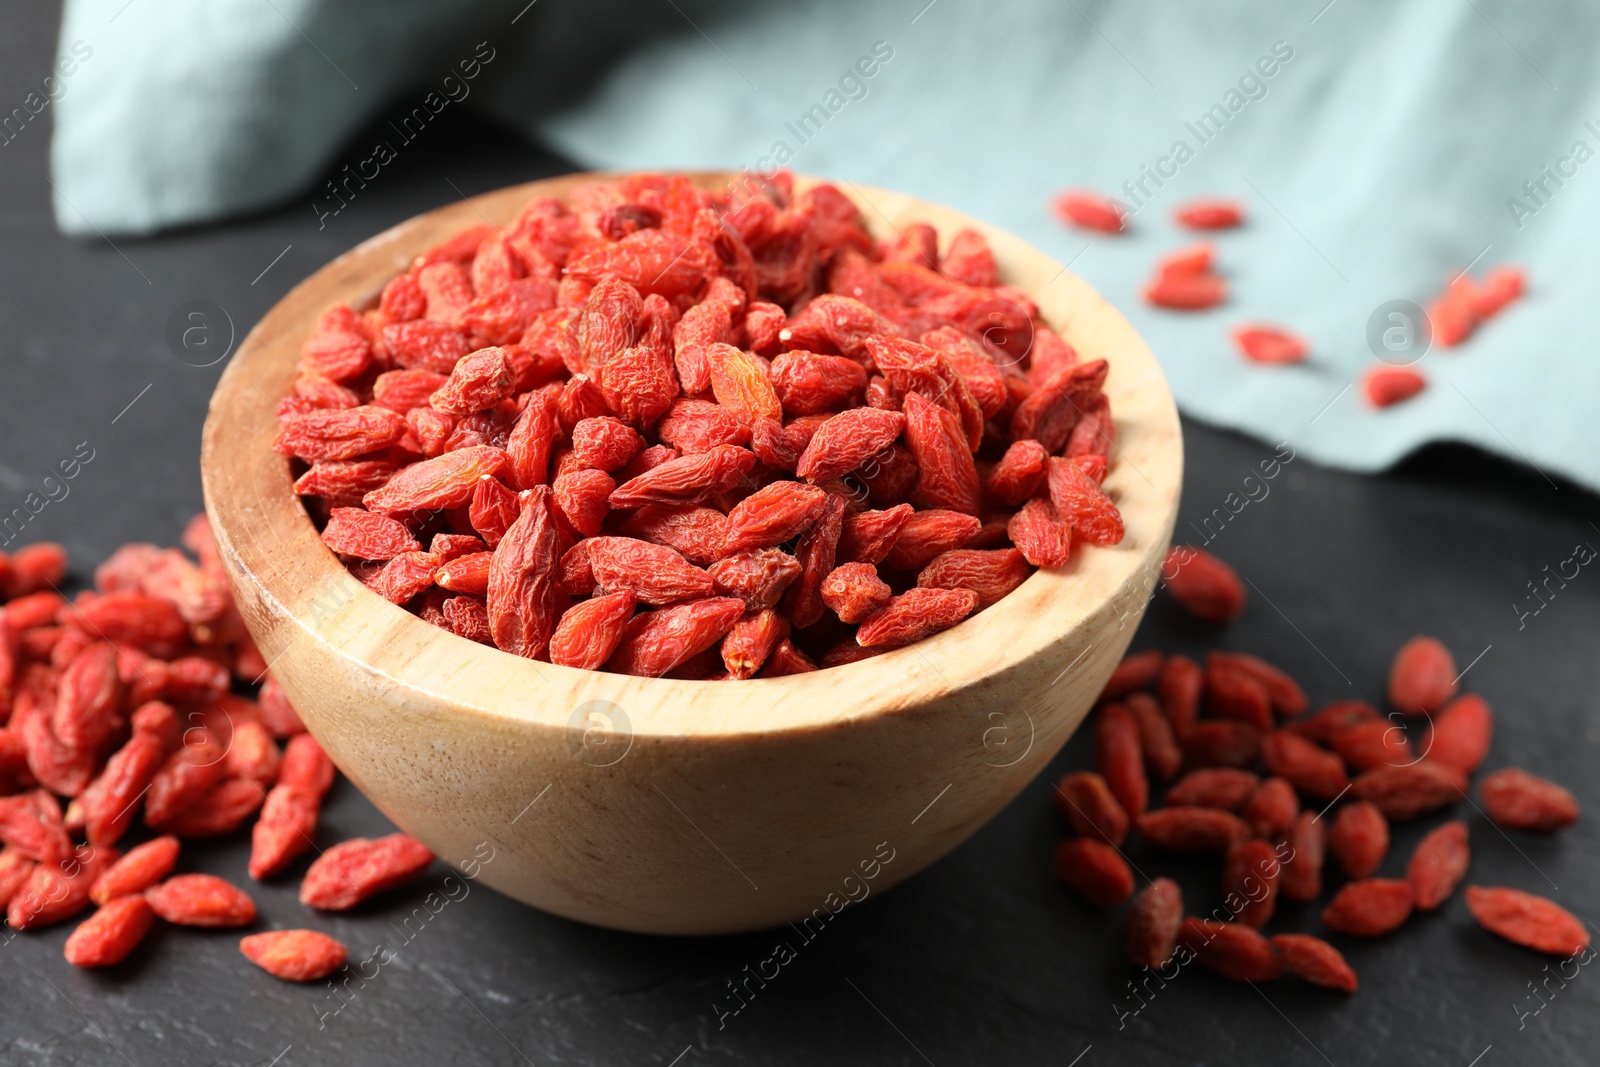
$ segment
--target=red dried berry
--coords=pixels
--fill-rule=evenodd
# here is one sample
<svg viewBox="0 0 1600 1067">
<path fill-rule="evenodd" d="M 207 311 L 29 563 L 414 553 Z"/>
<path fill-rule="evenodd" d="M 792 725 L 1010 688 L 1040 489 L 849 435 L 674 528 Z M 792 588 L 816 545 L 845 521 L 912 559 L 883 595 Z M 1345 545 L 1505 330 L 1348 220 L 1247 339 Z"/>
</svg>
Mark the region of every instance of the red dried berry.
<svg viewBox="0 0 1600 1067">
<path fill-rule="evenodd" d="M 1137 829 L 1153 846 L 1171 851 L 1223 851 L 1236 842 L 1251 837 L 1250 826 L 1233 813 L 1216 809 L 1195 807 L 1168 807 L 1139 815 L 1136 820 Z"/>
<path fill-rule="evenodd" d="M 1362 395 L 1372 407 L 1383 408 L 1408 400 L 1426 387 L 1427 379 L 1421 372 L 1411 367 L 1400 367 L 1377 363 L 1362 376 Z"/>
<path fill-rule="evenodd" d="M 1252 772 L 1231 768 L 1209 768 L 1189 771 L 1168 790 L 1164 799 L 1168 806 L 1188 806 L 1212 808 L 1237 812 L 1255 792 L 1259 784 L 1259 777 Z"/>
<path fill-rule="evenodd" d="M 862 563 L 846 563 L 834 568 L 823 581 L 820 594 L 824 604 L 839 617 L 842 622 L 853 624 L 861 622 L 884 605 L 892 595 L 891 587 L 879 578 L 875 567 Z"/>
<path fill-rule="evenodd" d="M 1129 824 L 1129 817 L 1117 800 L 1102 776 L 1092 772 L 1073 772 L 1063 776 L 1056 785 L 1056 801 L 1059 812 L 1078 835 L 1093 838 L 1114 846 L 1120 846 L 1125 839 Z"/>
<path fill-rule="evenodd" d="M 1246 723 L 1227 720 L 1207 720 L 1194 723 L 1180 739 L 1187 764 L 1193 767 L 1229 767 L 1246 768 L 1254 765 L 1262 753 L 1263 737 L 1261 730 Z"/>
<path fill-rule="evenodd" d="M 1242 354 L 1252 362 L 1272 365 L 1291 364 L 1303 362 L 1307 353 L 1307 344 L 1302 338 L 1279 328 L 1261 325 L 1236 328 L 1232 334 L 1233 339 Z"/>
<path fill-rule="evenodd" d="M 1475 771 L 1487 755 L 1493 732 L 1493 716 L 1488 704 L 1475 694 L 1468 694 L 1457 698 L 1431 718 L 1431 730 L 1423 745 L 1426 759 L 1458 770 L 1467 775 Z"/>
<path fill-rule="evenodd" d="M 1322 923 L 1332 930 L 1354 936 L 1374 937 L 1389 933 L 1404 923 L 1412 911 L 1415 899 L 1412 888 L 1406 880 L 1369 878 L 1348 883 L 1339 890 L 1321 914 Z"/>
<path fill-rule="evenodd" d="M 1589 948 L 1590 936 L 1584 924 L 1569 912 L 1545 898 L 1511 888 L 1468 886 L 1465 892 L 1468 907 L 1479 924 L 1492 933 L 1521 946 L 1556 956 L 1571 957 Z"/>
<path fill-rule="evenodd" d="M 1113 199 L 1085 190 L 1070 190 L 1059 194 L 1052 200 L 1052 207 L 1056 215 L 1064 221 L 1083 228 L 1111 234 L 1123 232 L 1125 225 L 1122 207 Z"/>
<path fill-rule="evenodd" d="M 247 925 L 255 921 L 257 913 L 256 905 L 243 890 L 220 878 L 207 874 L 186 874 L 173 877 L 145 891 L 145 897 L 156 914 L 166 921 L 179 925 L 210 927 L 230 927 Z"/>
<path fill-rule="evenodd" d="M 1143 292 L 1146 301 L 1155 306 L 1187 311 L 1208 309 L 1224 302 L 1227 295 L 1226 282 L 1218 275 L 1206 273 L 1189 275 L 1162 275 L 1148 283 Z"/>
<path fill-rule="evenodd" d="M 1232 843 L 1224 854 L 1223 888 L 1227 904 L 1237 921 L 1257 929 L 1265 925 L 1274 912 L 1281 871 L 1280 860 L 1272 844 L 1258 837 Z"/>
<path fill-rule="evenodd" d="M 150 905 L 142 895 L 129 895 L 107 902 L 67 938 L 63 953 L 68 962 L 78 967 L 97 967 L 112 966 L 123 961 L 138 946 L 153 924 L 154 914 Z"/>
<path fill-rule="evenodd" d="M 1246 598 L 1243 584 L 1234 570 L 1212 554 L 1191 546 L 1174 546 L 1168 553 L 1162 569 L 1162 579 L 1167 589 L 1185 611 L 1204 621 L 1215 623 L 1227 622 L 1242 612 Z"/>
<path fill-rule="evenodd" d="M 1458 687 L 1458 675 L 1453 658 L 1442 643 L 1432 637 L 1420 636 L 1409 640 L 1397 653 L 1389 674 L 1387 694 L 1391 704 L 1406 714 L 1419 715 L 1438 710 L 1455 695 Z"/>
<path fill-rule="evenodd" d="M 1413 852 L 1408 864 L 1406 878 L 1413 890 L 1417 910 L 1433 910 L 1445 902 L 1465 875 L 1470 862 L 1467 824 L 1457 820 L 1442 825 L 1425 836 Z"/>
<path fill-rule="evenodd" d="M 658 678 L 720 641 L 744 613 L 744 601 L 729 597 L 709 597 L 677 604 L 635 616 L 627 625 L 607 666 L 613 672 Z"/>
<path fill-rule="evenodd" d="M 1497 825 L 1506 828 L 1542 833 L 1550 833 L 1570 825 L 1578 819 L 1579 805 L 1572 793 L 1558 785 L 1517 768 L 1507 768 L 1486 776 L 1480 786 L 1480 795 L 1484 803 L 1484 810 Z"/>
<path fill-rule="evenodd" d="M 1245 217 L 1245 207 L 1237 201 L 1218 198 L 1198 198 L 1177 206 L 1173 213 L 1174 220 L 1180 225 L 1193 229 L 1210 230 L 1232 228 L 1241 225 Z"/>
<path fill-rule="evenodd" d="M 1056 870 L 1061 881 L 1077 892 L 1092 905 L 1103 908 L 1114 907 L 1127 899 L 1133 893 L 1133 874 L 1127 863 L 1115 848 L 1096 840 L 1085 838 L 1073 838 L 1060 842 L 1056 854 Z"/>
<path fill-rule="evenodd" d="M 320 910 L 338 911 L 346 910 L 371 897 L 402 885 L 419 876 L 434 861 L 434 855 L 420 843 L 400 832 L 375 839 L 355 838 L 330 847 L 311 864 L 302 883 L 299 895 L 302 903 Z"/>
<path fill-rule="evenodd" d="M 891 598 L 879 609 L 861 623 L 856 636 L 857 643 L 863 647 L 895 648 L 921 639 L 948 628 L 963 620 L 977 608 L 978 594 L 966 589 L 953 590 L 925 588 L 912 588 L 905 593 Z"/>
<path fill-rule="evenodd" d="M 1292 785 L 1285 778 L 1273 777 L 1259 783 L 1239 812 L 1258 836 L 1271 841 L 1284 840 L 1291 831 L 1299 814 L 1299 802 Z"/>
<path fill-rule="evenodd" d="M 1183 752 L 1158 701 L 1147 693 L 1130 693 L 1123 702 L 1137 724 L 1146 768 L 1157 780 L 1170 781 L 1176 774 L 1183 761 Z"/>
<path fill-rule="evenodd" d="M 1322 801 L 1333 801 L 1351 784 L 1343 764 L 1337 755 L 1294 733 L 1284 730 L 1278 730 L 1266 735 L 1262 742 L 1261 756 L 1270 773 L 1287 779 L 1301 792 Z"/>
<path fill-rule="evenodd" d="M 1100 708 L 1095 724 L 1094 743 L 1097 767 L 1125 812 L 1136 818 L 1146 811 L 1149 787 L 1143 760 L 1141 739 L 1136 721 L 1123 705 L 1112 703 Z"/>
<path fill-rule="evenodd" d="M 165 835 L 143 843 L 130 850 L 98 875 L 90 889 L 90 900 L 102 906 L 117 898 L 141 893 L 167 876 L 175 865 L 180 849 L 179 841 L 175 836 Z"/>
<path fill-rule="evenodd" d="M 1127 945 L 1127 955 L 1130 962 L 1154 970 L 1166 965 L 1175 951 L 1183 919 L 1182 895 L 1178 884 L 1169 878 L 1160 877 L 1155 879 L 1136 896 L 1129 915 Z"/>
<path fill-rule="evenodd" d="M 1348 876 L 1353 879 L 1367 878 L 1377 871 L 1388 851 L 1390 840 L 1388 822 L 1376 805 L 1366 801 L 1355 801 L 1340 808 L 1329 831 L 1328 848 Z"/>
<path fill-rule="evenodd" d="M 309 929 L 271 931 L 247 936 L 240 941 L 241 953 L 268 973 L 285 981 L 304 982 L 320 980 L 344 966 L 348 955 L 346 947 L 340 942 L 324 934 Z"/>
<path fill-rule="evenodd" d="M 1253 676 L 1226 661 L 1219 661 L 1213 656 L 1208 661 L 1204 679 L 1204 693 L 1207 709 L 1220 718 L 1242 721 L 1262 730 L 1270 730 L 1274 721 L 1268 691 Z"/>
<path fill-rule="evenodd" d="M 1187 948 L 1201 964 L 1234 981 L 1260 982 L 1278 978 L 1284 973 L 1286 965 L 1283 955 L 1272 942 L 1251 927 L 1235 923 L 1187 916 L 1180 927 L 1179 942 Z"/>
<path fill-rule="evenodd" d="M 1314 900 L 1321 894 L 1323 865 L 1326 847 L 1326 827 L 1315 813 L 1305 811 L 1298 815 L 1286 840 L 1287 852 L 1283 862 L 1283 871 L 1280 881 L 1280 890 L 1286 898 L 1301 902 Z"/>
<path fill-rule="evenodd" d="M 1364 772 L 1353 781 L 1351 791 L 1356 798 L 1372 801 L 1390 820 L 1405 821 L 1431 812 L 1465 797 L 1466 777 L 1460 772 L 1425 759 L 1413 764 L 1380 767 Z"/>
<path fill-rule="evenodd" d="M 1185 656 L 1175 654 L 1163 664 L 1156 679 L 1156 690 L 1164 713 L 1171 724 L 1175 735 L 1181 743 L 1198 720 L 1199 700 L 1203 682 L 1203 673 L 1197 663 Z"/>
<path fill-rule="evenodd" d="M 1341 992 L 1354 993 L 1358 987 L 1357 976 L 1340 952 L 1326 941 L 1310 935 L 1300 934 L 1278 934 L 1270 939 L 1283 955 L 1289 973 L 1315 985 Z"/>
<path fill-rule="evenodd" d="M 1124 535 L 1124 526 L 1117 508 L 1077 462 L 1060 457 L 1052 457 L 1049 462 L 1047 480 L 1051 499 L 1063 521 L 1070 525 L 1075 536 L 1094 545 L 1110 546 L 1120 543 Z"/>
<path fill-rule="evenodd" d="M 1130 653 L 1121 660 L 1107 681 L 1100 694 L 1099 700 L 1114 700 L 1134 691 L 1148 688 L 1156 679 L 1165 662 L 1165 655 L 1155 648 L 1136 653 Z"/>
</svg>

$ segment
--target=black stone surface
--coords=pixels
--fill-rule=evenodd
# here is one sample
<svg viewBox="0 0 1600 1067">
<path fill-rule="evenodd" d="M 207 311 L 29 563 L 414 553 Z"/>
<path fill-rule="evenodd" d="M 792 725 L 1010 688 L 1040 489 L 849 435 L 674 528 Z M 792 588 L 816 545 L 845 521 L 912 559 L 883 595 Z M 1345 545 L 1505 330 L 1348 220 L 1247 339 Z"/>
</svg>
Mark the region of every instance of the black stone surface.
<svg viewBox="0 0 1600 1067">
<path fill-rule="evenodd" d="M 1473 926 L 1459 898 L 1375 944 L 1338 939 L 1362 977 L 1353 999 L 1287 981 L 1251 989 L 1191 968 L 1141 1004 L 1127 990 L 1120 917 L 1088 909 L 1055 884 L 1050 855 L 1060 833 L 1049 782 L 1090 759 L 1082 734 L 1012 806 L 952 856 L 904 886 L 845 912 L 809 944 L 788 930 L 700 941 L 657 939 L 591 929 L 527 909 L 437 868 L 417 886 L 344 916 L 309 916 L 295 900 L 295 879 L 252 887 L 268 925 L 313 925 L 347 941 L 359 961 L 388 946 L 344 992 L 279 984 L 237 953 L 237 933 L 161 928 L 124 965 L 103 973 L 77 972 L 61 959 L 69 925 L 0 940 L 0 1064 L 103 1064 L 706 1064 L 1355 1064 L 1377 1062 L 1453 1067 L 1594 1062 L 1600 977 L 1573 963 L 1563 986 L 1544 958 L 1495 940 Z M 239 336 L 294 282 L 352 244 L 414 213 L 467 194 L 570 169 L 521 141 L 456 118 L 434 127 L 320 232 L 308 196 L 256 219 L 144 241 L 73 243 L 49 223 L 45 120 L 0 150 L 0 513 L 8 512 L 83 442 L 95 456 L 24 535 L 65 543 L 80 581 L 115 545 L 132 539 L 171 543 L 200 502 L 196 452 L 207 399 L 224 364 L 199 369 L 176 358 L 165 336 L 173 309 L 200 299 L 223 308 Z M 1497 708 L 1498 734 L 1489 766 L 1520 764 L 1570 785 L 1591 813 L 1600 802 L 1594 771 L 1600 728 L 1593 711 L 1600 579 L 1586 567 L 1534 615 L 1527 587 L 1586 543 L 1600 545 L 1600 504 L 1588 493 L 1459 449 L 1435 449 L 1388 476 L 1361 479 L 1292 460 L 1211 541 L 1252 583 L 1247 613 L 1221 633 L 1193 624 L 1159 598 L 1134 644 L 1198 653 L 1214 644 L 1261 653 L 1296 673 L 1317 701 L 1379 694 L 1393 648 L 1417 631 L 1438 634 L 1470 668 L 1463 683 Z M 1559 837 L 1505 836 L 1464 803 L 1476 853 L 1470 880 L 1546 892 L 1589 920 L 1600 875 L 1593 817 Z M 1183 529 L 1222 506 L 1273 448 L 1189 422 Z M 49 63 L 57 11 L 38 4 L 0 9 L 0 106 L 20 99 Z M 330 795 L 321 842 L 387 831 L 386 821 L 345 782 Z M 719 1020 L 715 1005 L 731 1006 L 724 982 L 769 959 L 780 939 L 797 944 L 796 956 L 738 1013 Z M 1133 853 L 1142 871 L 1176 873 L 1195 910 L 1217 905 L 1216 865 Z M 236 838 L 187 851 L 185 866 L 243 880 L 247 841 Z M 1395 874 L 1430 821 L 1401 827 L 1383 873 Z M 1284 907 L 1278 929 L 1316 930 L 1314 907 Z M 738 876 L 687 831 L 683 847 L 704 851 L 707 879 Z M 446 902 L 431 919 L 404 924 L 433 890 Z"/>
</svg>

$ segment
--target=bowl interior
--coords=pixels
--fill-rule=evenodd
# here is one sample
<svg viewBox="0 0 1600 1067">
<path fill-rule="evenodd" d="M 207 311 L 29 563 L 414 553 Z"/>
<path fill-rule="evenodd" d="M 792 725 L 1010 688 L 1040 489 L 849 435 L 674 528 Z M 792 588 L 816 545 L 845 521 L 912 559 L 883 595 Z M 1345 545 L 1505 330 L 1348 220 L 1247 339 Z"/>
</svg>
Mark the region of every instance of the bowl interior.
<svg viewBox="0 0 1600 1067">
<path fill-rule="evenodd" d="M 487 715 L 550 725 L 568 724 L 592 700 L 627 709 L 634 737 L 735 736 L 817 728 L 899 709 L 968 687 L 1044 654 L 1112 602 L 1112 617 L 1137 622 L 1172 530 L 1181 478 L 1181 438 L 1173 400 L 1153 354 L 1121 315 L 1075 275 L 1019 238 L 949 209 L 894 192 L 841 183 L 880 237 L 915 221 L 932 222 L 945 240 L 967 226 L 987 236 L 1006 284 L 1028 292 L 1044 317 L 1085 359 L 1104 358 L 1111 364 L 1106 386 L 1116 424 L 1116 445 L 1106 487 L 1122 509 L 1127 537 L 1114 548 L 1079 547 L 1065 569 L 1035 572 L 1022 586 L 980 614 L 927 640 L 865 661 L 796 676 L 731 683 L 644 679 L 536 663 L 472 642 L 426 623 L 363 588 L 324 547 L 292 488 L 288 461 L 270 449 L 276 429 L 275 402 L 291 389 L 300 347 L 323 309 L 340 301 L 362 309 L 420 251 L 474 224 L 505 225 L 534 196 L 562 196 L 577 184 L 607 176 L 575 175 L 498 190 L 415 217 L 361 244 L 302 282 L 265 316 L 241 345 L 217 388 L 206 429 L 202 463 L 208 510 L 230 570 L 244 577 L 245 616 L 292 620 L 293 629 L 269 643 L 286 652 L 299 642 L 317 642 L 360 667 L 376 692 L 410 692 Z M 708 187 L 726 183 L 729 173 L 696 174 Z"/>
</svg>

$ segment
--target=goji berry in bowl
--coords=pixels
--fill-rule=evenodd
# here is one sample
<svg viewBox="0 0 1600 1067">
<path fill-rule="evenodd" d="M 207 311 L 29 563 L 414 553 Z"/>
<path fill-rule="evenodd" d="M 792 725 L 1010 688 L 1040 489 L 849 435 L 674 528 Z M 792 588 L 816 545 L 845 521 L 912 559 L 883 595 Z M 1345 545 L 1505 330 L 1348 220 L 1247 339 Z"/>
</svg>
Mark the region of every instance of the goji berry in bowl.
<svg viewBox="0 0 1600 1067">
<path fill-rule="evenodd" d="M 1175 406 L 1155 358 L 1124 318 L 1081 280 L 1017 237 L 937 205 L 888 191 L 788 177 L 738 232 L 762 234 L 745 261 L 773 308 L 763 328 L 803 326 L 802 305 L 815 294 L 872 282 L 873 273 L 785 269 L 822 227 L 847 226 L 868 247 L 856 267 L 888 247 L 995 292 L 992 308 L 965 302 L 967 335 L 1026 364 L 1046 325 L 1085 361 L 1102 360 L 1115 440 L 1104 465 L 1055 464 L 1007 501 L 1012 526 L 975 534 L 1012 540 L 1045 564 L 1003 595 L 983 595 L 967 619 L 895 650 L 806 671 L 805 638 L 772 651 L 772 620 L 746 615 L 722 645 L 730 671 L 764 654 L 801 673 L 736 680 L 656 676 L 651 642 L 597 651 L 594 634 L 622 618 L 704 584 L 697 570 L 666 556 L 647 574 L 583 506 L 565 512 L 595 571 L 626 573 L 631 591 L 579 599 L 584 610 L 514 655 L 524 617 L 506 615 L 493 635 L 467 610 L 496 578 L 467 536 L 444 542 L 445 565 L 412 547 L 413 533 L 442 523 L 391 511 L 427 492 L 390 471 L 376 477 L 365 510 L 335 508 L 337 493 L 306 484 L 307 465 L 278 452 L 279 409 L 349 406 L 301 377 L 303 360 L 345 374 L 362 353 L 341 346 L 323 313 L 333 306 L 355 321 L 382 301 L 449 300 L 451 279 L 435 279 L 435 292 L 384 289 L 426 255 L 495 267 L 494 256 L 458 254 L 510 228 L 529 201 L 545 197 L 594 207 L 596 175 L 575 175 L 499 190 L 416 217 L 354 248 L 297 286 L 252 329 L 219 382 L 205 430 L 201 467 L 209 515 L 246 626 L 312 733 L 355 784 L 406 831 L 486 884 L 529 904 L 578 920 L 631 931 L 684 934 L 732 932 L 803 920 L 814 923 L 923 869 L 973 834 L 1042 769 L 1082 720 L 1125 650 L 1158 583 L 1176 514 L 1183 454 Z M 893 631 L 883 600 L 893 591 L 861 559 L 935 576 L 898 613 L 943 612 L 969 561 L 936 557 L 944 538 L 957 545 L 975 536 L 966 517 L 935 508 L 912 516 L 920 531 L 911 550 L 860 523 L 858 555 L 808 588 L 831 625 Z M 462 351 L 446 366 L 389 383 L 397 394 L 423 389 L 442 426 L 505 392 L 501 363 Z M 1085 494 L 1099 477 L 1122 522 L 1122 538 L 1089 537 L 1062 560 L 1045 493 Z M 801 482 L 777 480 L 748 499 L 736 530 L 763 544 L 816 503 Z M 794 407 L 853 387 L 843 368 L 822 361 L 779 385 Z M 845 447 L 811 458 L 820 483 L 886 420 L 870 404 L 846 421 Z M 596 242 L 659 225 L 656 209 L 623 201 L 598 212 Z M 571 442 L 595 457 L 638 450 L 627 426 L 596 422 Z M 518 520 L 518 494 L 490 490 L 468 510 L 472 528 Z M 461 439 L 444 454 L 492 473 L 496 448 Z M 373 567 L 339 560 L 357 550 L 408 561 L 379 581 Z M 713 433 L 715 412 L 689 411 L 675 434 Z M 750 175 L 689 174 L 694 188 L 721 191 Z M 720 366 L 731 394 L 750 365 L 732 350 Z M 916 419 L 919 392 L 889 390 L 886 404 Z M 698 253 L 657 265 L 663 273 L 707 269 Z M 453 596 L 399 606 L 435 581 Z M 436 428 L 425 417 L 405 426 L 418 443 Z M 991 443 L 979 448 L 979 469 L 1001 460 Z M 1035 320 L 1016 322 L 1015 307 L 1036 304 Z M 623 424 L 642 421 L 601 395 Z M 925 326 L 948 321 L 931 301 Z"/>
</svg>

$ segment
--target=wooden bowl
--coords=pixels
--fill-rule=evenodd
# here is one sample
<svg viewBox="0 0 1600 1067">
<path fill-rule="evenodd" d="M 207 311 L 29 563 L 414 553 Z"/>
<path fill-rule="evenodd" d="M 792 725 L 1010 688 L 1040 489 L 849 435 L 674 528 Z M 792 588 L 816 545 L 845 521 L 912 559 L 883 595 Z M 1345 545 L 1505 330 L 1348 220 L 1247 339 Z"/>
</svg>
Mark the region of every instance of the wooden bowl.
<svg viewBox="0 0 1600 1067">
<path fill-rule="evenodd" d="M 595 175 L 573 175 L 500 190 L 418 216 L 356 247 L 299 284 L 251 330 L 217 386 L 204 432 L 202 471 L 207 508 L 243 618 L 294 706 L 341 770 L 391 819 L 453 864 L 469 863 L 485 883 L 521 901 L 569 918 L 623 930 L 678 934 L 728 933 L 807 919 L 813 926 L 852 901 L 900 882 L 956 847 L 998 812 L 1043 768 L 1081 721 L 1132 637 L 1157 579 L 1175 519 L 1183 450 L 1174 403 L 1155 358 L 1125 319 L 1081 280 L 1016 237 L 937 205 L 844 183 L 880 235 L 915 220 L 929 220 L 946 237 L 969 225 L 990 239 L 1006 283 L 1030 292 L 1051 324 L 1086 358 L 1107 358 L 1118 445 L 1106 487 L 1121 505 L 1127 537 L 1115 548 L 1080 547 L 1062 571 L 1040 571 L 990 609 L 926 641 L 854 664 L 781 679 L 709 682 L 638 678 L 532 662 L 464 639 L 425 623 L 362 587 L 325 547 L 291 487 L 288 461 L 271 450 L 275 402 L 290 390 L 301 345 L 322 309 L 338 301 L 365 308 L 416 253 L 475 223 L 507 224 L 532 196 L 560 196 Z M 729 174 L 702 174 L 696 181 L 725 186 Z"/>
</svg>

